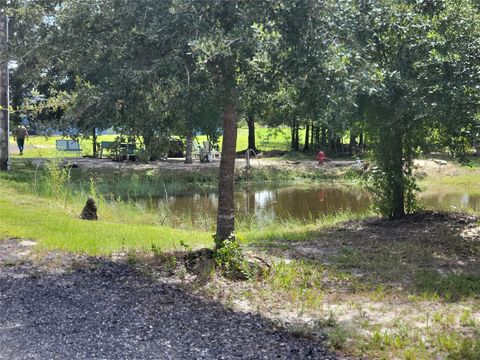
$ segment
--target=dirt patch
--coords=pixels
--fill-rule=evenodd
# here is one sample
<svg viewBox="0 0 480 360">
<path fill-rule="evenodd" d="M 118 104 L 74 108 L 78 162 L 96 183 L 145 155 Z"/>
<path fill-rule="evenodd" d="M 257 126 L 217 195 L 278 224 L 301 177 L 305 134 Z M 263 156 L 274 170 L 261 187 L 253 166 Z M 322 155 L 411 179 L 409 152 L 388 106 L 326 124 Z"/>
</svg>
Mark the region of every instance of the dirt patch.
<svg viewBox="0 0 480 360">
<path fill-rule="evenodd" d="M 448 161 L 433 159 L 416 159 L 414 163 L 416 170 L 416 172 L 420 177 L 425 176 L 431 176 L 435 177 L 442 176 L 457 176 L 464 172 L 457 162 L 449 160 Z"/>
<path fill-rule="evenodd" d="M 67 158 L 66 162 L 74 164 L 79 168 L 84 169 L 119 169 L 142 170 L 154 169 L 194 171 L 205 169 L 218 169 L 220 164 L 220 160 L 216 159 L 209 163 L 202 163 L 195 161 L 191 164 L 185 164 L 183 159 L 169 159 L 165 161 L 154 161 L 147 163 L 134 162 L 126 161 L 120 162 L 109 159 L 81 158 Z M 251 159 L 251 167 L 256 168 L 262 168 L 293 169 L 301 171 L 324 170 L 349 167 L 358 167 L 355 161 L 340 160 L 329 162 L 324 165 L 319 165 L 317 161 L 311 160 L 294 161 L 278 160 L 273 160 L 268 159 Z M 246 159 L 240 158 L 236 160 L 236 168 L 246 168 Z M 33 160 L 34 165 L 42 164 L 48 159 L 38 158 Z"/>
</svg>

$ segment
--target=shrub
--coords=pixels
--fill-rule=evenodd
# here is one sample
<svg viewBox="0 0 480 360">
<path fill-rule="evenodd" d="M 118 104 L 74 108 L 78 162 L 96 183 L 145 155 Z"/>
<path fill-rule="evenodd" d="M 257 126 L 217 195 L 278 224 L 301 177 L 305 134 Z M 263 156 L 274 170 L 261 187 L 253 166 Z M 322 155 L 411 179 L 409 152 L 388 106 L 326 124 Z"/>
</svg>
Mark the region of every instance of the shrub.
<svg viewBox="0 0 480 360">
<path fill-rule="evenodd" d="M 236 239 L 232 236 L 228 239 L 222 242 L 222 246 L 215 251 L 214 258 L 217 264 L 224 272 L 227 277 L 238 279 L 246 279 L 250 277 L 250 270 L 249 265 L 245 258 L 240 245 Z"/>
<path fill-rule="evenodd" d="M 62 166 L 62 159 L 58 158 L 52 158 L 46 162 L 45 167 L 47 177 L 49 186 L 52 193 L 56 198 L 60 198 L 64 196 L 66 192 L 68 184 L 70 180 L 70 168 L 69 164 Z"/>
</svg>

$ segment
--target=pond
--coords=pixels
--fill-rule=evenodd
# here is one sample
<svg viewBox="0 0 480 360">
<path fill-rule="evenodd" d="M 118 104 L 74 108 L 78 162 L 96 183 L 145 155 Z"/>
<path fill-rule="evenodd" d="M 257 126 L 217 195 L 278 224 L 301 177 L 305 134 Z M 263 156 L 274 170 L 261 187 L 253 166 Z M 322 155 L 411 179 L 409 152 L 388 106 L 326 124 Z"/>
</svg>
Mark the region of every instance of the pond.
<svg viewBox="0 0 480 360">
<path fill-rule="evenodd" d="M 432 188 L 423 193 L 420 194 L 421 203 L 429 209 L 440 210 L 459 210 L 459 211 L 468 209 L 476 212 L 480 212 L 480 194 L 468 192 L 465 188 L 451 189 L 446 190 L 441 188 Z"/>
<path fill-rule="evenodd" d="M 240 218 L 251 217 L 261 221 L 290 219 L 303 220 L 315 219 L 327 215 L 334 215 L 342 212 L 361 213 L 367 211 L 371 205 L 371 196 L 367 193 L 358 188 L 341 185 L 324 185 L 316 186 L 276 187 L 250 188 L 236 191 L 235 196 L 236 215 Z M 173 214 L 180 215 L 190 214 L 191 217 L 199 214 L 215 216 L 217 211 L 218 195 L 214 192 L 198 192 L 185 195 L 168 196 L 168 201 L 164 198 L 155 198 L 142 201 L 152 208 L 167 207 Z M 460 210 L 469 208 L 480 212 L 480 196 L 467 193 L 462 189 L 446 192 L 440 188 L 429 190 L 420 194 L 421 204 L 430 209 L 439 210 Z"/>
<path fill-rule="evenodd" d="M 325 185 L 312 187 L 248 188 L 241 191 L 236 191 L 235 196 L 236 215 L 240 218 L 250 216 L 262 221 L 269 220 L 297 219 L 302 220 L 314 219 L 326 215 L 333 215 L 339 212 L 348 211 L 354 213 L 366 212 L 371 204 L 370 195 L 358 189 L 335 185 Z M 168 205 L 169 210 L 175 214 L 206 214 L 214 216 L 217 212 L 218 196 L 215 192 L 209 193 L 197 193 L 186 195 L 168 197 L 168 202 L 163 199 L 150 199 L 148 202 L 151 207 L 156 208 Z"/>
</svg>

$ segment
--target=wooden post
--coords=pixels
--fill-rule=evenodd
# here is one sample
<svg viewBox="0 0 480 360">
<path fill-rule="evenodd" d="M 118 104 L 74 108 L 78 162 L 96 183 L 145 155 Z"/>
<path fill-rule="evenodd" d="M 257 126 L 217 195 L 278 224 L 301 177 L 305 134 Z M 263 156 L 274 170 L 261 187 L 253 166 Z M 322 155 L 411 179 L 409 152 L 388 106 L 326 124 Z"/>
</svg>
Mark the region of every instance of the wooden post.
<svg viewBox="0 0 480 360">
<path fill-rule="evenodd" d="M 253 114 L 249 114 L 247 117 L 248 131 L 248 146 L 247 150 L 250 149 L 255 150 L 253 151 L 257 152 L 256 144 L 255 131 L 255 118 Z"/>
<path fill-rule="evenodd" d="M 94 127 L 92 132 L 93 146 L 92 151 L 93 149 L 93 157 L 96 158 L 98 157 L 97 140 L 97 135 L 96 128 Z"/>
<path fill-rule="evenodd" d="M 192 154 L 193 150 L 193 135 L 191 131 L 192 130 L 189 130 L 186 136 L 186 140 L 185 157 L 185 164 L 192 164 L 193 162 L 193 158 Z"/>
<path fill-rule="evenodd" d="M 0 171 L 7 171 L 9 168 L 9 151 L 8 147 L 9 135 L 9 85 L 8 62 L 7 54 L 8 32 L 8 19 L 6 14 L 0 12 Z"/>
</svg>

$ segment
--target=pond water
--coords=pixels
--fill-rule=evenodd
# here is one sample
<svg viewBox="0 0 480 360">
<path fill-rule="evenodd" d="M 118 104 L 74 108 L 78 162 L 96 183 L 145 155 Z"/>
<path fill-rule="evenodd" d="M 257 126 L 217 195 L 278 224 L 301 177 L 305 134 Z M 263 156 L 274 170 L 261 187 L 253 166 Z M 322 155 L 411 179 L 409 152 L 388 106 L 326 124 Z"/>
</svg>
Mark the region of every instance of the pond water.
<svg viewBox="0 0 480 360">
<path fill-rule="evenodd" d="M 470 193 L 463 188 L 460 188 L 456 190 L 447 190 L 440 188 L 430 189 L 425 192 L 420 194 L 421 203 L 428 208 L 438 210 L 463 210 L 468 209 L 473 210 L 476 212 L 480 212 L 480 194 L 476 193 Z"/>
<path fill-rule="evenodd" d="M 268 188 L 248 188 L 235 193 L 236 214 L 239 218 L 252 217 L 258 220 L 279 220 L 291 218 L 301 220 L 315 219 L 327 215 L 332 215 L 347 211 L 354 213 L 361 213 L 367 211 L 371 204 L 371 196 L 358 188 L 338 185 L 325 185 L 321 186 Z M 215 216 L 217 211 L 218 197 L 217 193 L 198 193 L 186 195 L 169 196 L 167 202 L 165 198 L 160 198 L 145 200 L 150 208 L 168 207 L 171 212 L 177 215 L 189 214 L 193 216 L 200 214 Z M 430 209 L 441 210 L 464 209 L 469 208 L 480 212 L 480 195 L 469 194 L 463 190 L 445 192 L 441 188 L 437 189 L 430 189 L 426 192 L 420 194 L 420 203 Z"/>
<path fill-rule="evenodd" d="M 235 193 L 236 216 L 241 217 L 252 216 L 259 220 L 285 219 L 290 218 L 301 220 L 312 219 L 327 215 L 332 215 L 344 211 L 349 211 L 355 213 L 360 213 L 368 210 L 371 202 L 370 197 L 367 193 L 359 190 L 337 185 L 328 185 L 326 186 L 247 189 Z M 155 207 L 168 206 L 169 210 L 178 215 L 188 213 L 193 214 L 206 213 L 214 216 L 217 211 L 218 197 L 216 193 L 196 193 L 192 195 L 170 196 L 167 203 L 164 198 L 149 200 L 151 206 Z"/>
</svg>

